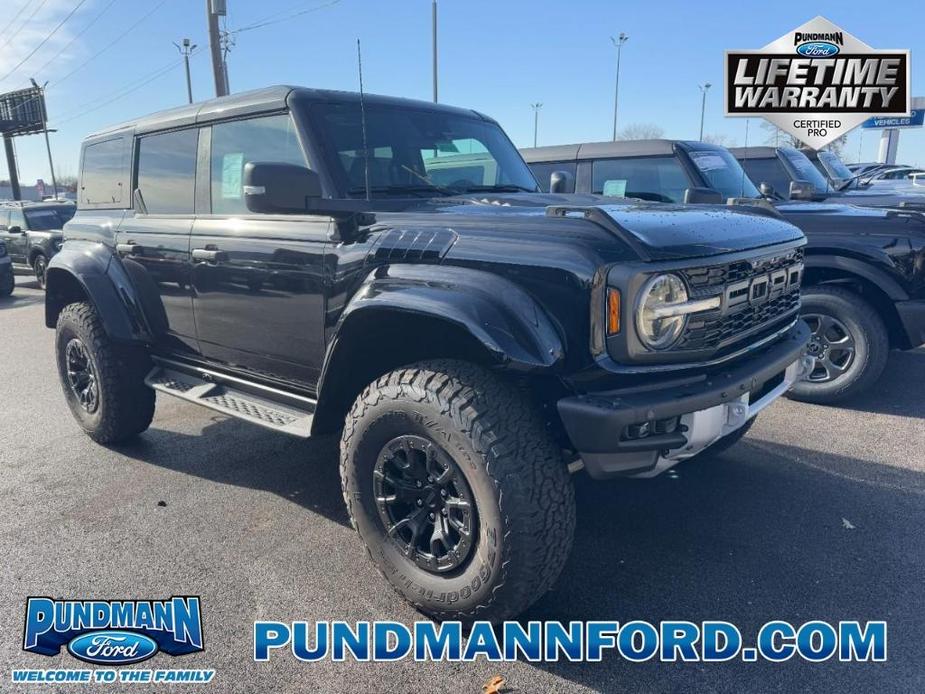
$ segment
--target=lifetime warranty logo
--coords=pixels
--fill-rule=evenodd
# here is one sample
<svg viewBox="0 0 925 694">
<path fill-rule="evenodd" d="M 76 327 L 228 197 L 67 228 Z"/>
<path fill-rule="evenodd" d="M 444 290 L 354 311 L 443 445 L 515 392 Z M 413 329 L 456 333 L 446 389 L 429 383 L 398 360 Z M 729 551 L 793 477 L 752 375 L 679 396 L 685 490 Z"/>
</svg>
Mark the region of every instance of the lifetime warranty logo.
<svg viewBox="0 0 925 694">
<path fill-rule="evenodd" d="M 871 116 L 908 116 L 911 110 L 909 50 L 876 50 L 822 17 L 817 17 L 758 50 L 733 50 L 725 52 L 726 116 L 761 116 L 809 146 L 818 149 L 860 125 Z"/>
</svg>

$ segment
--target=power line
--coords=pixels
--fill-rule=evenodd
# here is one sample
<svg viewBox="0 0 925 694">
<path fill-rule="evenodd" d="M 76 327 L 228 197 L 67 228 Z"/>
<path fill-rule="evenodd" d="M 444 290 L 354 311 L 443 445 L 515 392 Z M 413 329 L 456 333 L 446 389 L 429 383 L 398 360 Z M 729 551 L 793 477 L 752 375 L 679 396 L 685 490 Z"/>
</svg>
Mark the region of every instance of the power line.
<svg viewBox="0 0 925 694">
<path fill-rule="evenodd" d="M 261 28 L 289 20 L 306 14 L 324 9 L 339 4 L 341 0 L 332 0 L 324 4 L 279 16 L 286 12 L 272 14 L 252 24 L 234 30 L 228 33 L 235 34 Z"/>
<path fill-rule="evenodd" d="M 54 36 L 57 32 L 80 8 L 87 0 L 79 0 L 72 10 L 50 31 L 34 49 L 13 68 L 8 72 L 4 76 L 0 77 L 0 81 L 4 81 L 13 74 L 39 50 L 49 40 Z"/>
<path fill-rule="evenodd" d="M 65 81 L 76 73 L 89 63 L 123 39 L 127 35 L 152 15 L 164 5 L 167 0 L 161 0 L 158 4 L 108 44 L 92 55 L 69 73 L 55 81 L 55 85 Z"/>
<path fill-rule="evenodd" d="M 5 34 L 7 30 L 11 28 L 18 19 L 22 13 L 26 8 L 30 4 L 31 0 L 26 0 L 10 21 L 6 24 L 2 30 L 0 30 L 0 35 Z"/>
<path fill-rule="evenodd" d="M 41 0 L 33 11 L 19 27 L 19 28 L 12 32 L 0 48 L 4 48 L 12 42 L 12 41 L 18 34 L 32 19 L 42 8 L 46 4 L 47 0 Z"/>
<path fill-rule="evenodd" d="M 98 15 L 76 34 L 56 53 L 37 70 L 35 74 L 40 74 L 53 62 L 61 55 L 78 39 L 87 32 L 112 6 L 117 0 L 111 0 Z"/>
</svg>

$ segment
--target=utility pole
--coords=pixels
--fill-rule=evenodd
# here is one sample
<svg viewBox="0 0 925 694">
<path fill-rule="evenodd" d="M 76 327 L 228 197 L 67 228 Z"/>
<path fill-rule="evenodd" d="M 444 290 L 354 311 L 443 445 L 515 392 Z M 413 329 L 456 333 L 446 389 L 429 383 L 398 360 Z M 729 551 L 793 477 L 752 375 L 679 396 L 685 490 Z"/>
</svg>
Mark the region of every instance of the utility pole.
<svg viewBox="0 0 925 694">
<path fill-rule="evenodd" d="M 193 99 L 191 85 L 191 79 L 189 62 L 189 58 L 193 50 L 197 49 L 197 44 L 191 44 L 189 37 L 182 39 L 182 45 L 175 42 L 173 42 L 184 59 L 188 97 L 188 103 L 193 103 Z"/>
<path fill-rule="evenodd" d="M 222 54 L 218 16 L 227 14 L 225 0 L 206 0 L 210 48 L 216 95 L 220 97 L 228 95 L 228 83 L 225 63 Z"/>
<path fill-rule="evenodd" d="M 613 127 L 613 141 L 617 141 L 617 121 L 620 65 L 622 46 L 629 38 L 627 34 L 621 32 L 617 38 L 610 37 L 612 42 L 617 49 L 616 74 L 614 100 Z"/>
<path fill-rule="evenodd" d="M 40 87 L 34 78 L 30 78 L 33 87 L 40 91 L 41 97 L 40 103 L 42 107 L 42 118 L 43 130 L 46 146 L 53 188 L 54 198 L 57 198 L 58 192 L 52 154 L 48 132 L 47 123 L 47 113 L 45 112 L 44 89 L 47 82 Z"/>
<path fill-rule="evenodd" d="M 438 103 L 438 54 L 437 31 L 437 4 L 436 0 L 432 0 L 432 51 L 433 95 L 433 102 Z"/>
<path fill-rule="evenodd" d="M 11 135 L 4 133 L 3 138 L 5 151 L 8 167 L 8 171 L 13 199 L 17 201 L 21 200 L 21 192 L 18 175 L 18 168 L 15 153 L 13 146 L 13 139 Z"/>
<path fill-rule="evenodd" d="M 708 82 L 701 85 L 698 85 L 702 93 L 702 104 L 700 126 L 700 141 L 703 141 L 705 107 L 705 103 L 707 92 L 712 85 Z"/>
<path fill-rule="evenodd" d="M 538 119 L 539 111 L 543 104 L 538 102 L 536 103 L 532 103 L 531 106 L 534 112 L 534 127 L 533 148 L 537 147 L 538 123 Z"/>
</svg>

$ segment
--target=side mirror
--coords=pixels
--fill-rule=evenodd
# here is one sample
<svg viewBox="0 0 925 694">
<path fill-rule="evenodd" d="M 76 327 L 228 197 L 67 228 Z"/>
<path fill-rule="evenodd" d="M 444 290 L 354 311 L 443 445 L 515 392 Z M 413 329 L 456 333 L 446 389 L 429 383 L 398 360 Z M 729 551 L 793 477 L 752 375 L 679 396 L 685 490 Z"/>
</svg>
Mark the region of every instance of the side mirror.
<svg viewBox="0 0 925 694">
<path fill-rule="evenodd" d="M 8 228 L 8 232 L 12 234 L 19 234 L 23 233 L 23 232 L 22 228 L 18 225 L 13 225 Z"/>
<path fill-rule="evenodd" d="M 550 178 L 550 185 L 549 189 L 550 193 L 574 193 L 575 189 L 575 184 L 574 177 L 570 172 L 558 170 L 551 173 Z"/>
<path fill-rule="evenodd" d="M 763 197 L 768 198 L 776 198 L 777 194 L 775 189 L 769 182 L 762 181 L 759 185 L 759 191 Z"/>
<path fill-rule="evenodd" d="M 721 193 L 715 189 L 703 187 L 692 187 L 685 189 L 684 193 L 683 202 L 686 204 L 723 204 L 724 201 Z"/>
<path fill-rule="evenodd" d="M 793 200 L 813 200 L 816 193 L 815 187 L 808 181 L 804 180 L 795 180 L 790 182 L 789 191 L 789 197 Z"/>
<path fill-rule="evenodd" d="M 311 209 L 313 200 L 320 200 L 323 192 L 319 175 L 306 167 L 286 163 L 272 162 L 249 162 L 244 166 L 243 179 L 243 192 L 246 206 L 249 211 L 256 213 L 305 213 Z"/>
</svg>

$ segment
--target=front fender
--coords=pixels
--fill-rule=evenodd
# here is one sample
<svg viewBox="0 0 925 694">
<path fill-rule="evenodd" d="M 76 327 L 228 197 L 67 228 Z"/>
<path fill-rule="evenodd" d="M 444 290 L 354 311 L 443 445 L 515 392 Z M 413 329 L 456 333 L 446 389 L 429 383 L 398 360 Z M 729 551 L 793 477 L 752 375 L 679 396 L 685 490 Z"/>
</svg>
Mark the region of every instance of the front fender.
<svg viewBox="0 0 925 694">
<path fill-rule="evenodd" d="M 58 315 L 63 307 L 83 295 L 91 302 L 101 318 L 108 335 L 115 340 L 141 342 L 150 342 L 152 333 L 149 321 L 142 310 L 134 287 L 121 263 L 114 259 L 112 252 L 105 244 L 94 242 L 69 240 L 49 262 L 46 278 L 45 322 L 47 327 L 55 327 Z"/>
<path fill-rule="evenodd" d="M 559 332 L 544 310 L 522 289 L 508 280 L 491 273 L 472 269 L 432 265 L 396 265 L 379 267 L 368 276 L 342 313 L 338 323 L 335 339 L 345 326 L 375 311 L 389 310 L 406 312 L 450 322 L 462 328 L 475 338 L 498 363 L 517 370 L 551 369 L 564 359 L 565 348 Z"/>
<path fill-rule="evenodd" d="M 805 258 L 804 264 L 806 269 L 819 268 L 835 269 L 849 272 L 869 281 L 882 290 L 892 301 L 903 301 L 909 299 L 909 295 L 896 279 L 892 278 L 886 271 L 872 264 L 873 260 L 866 262 L 853 258 L 840 255 L 817 254 L 812 253 L 810 249 Z M 889 267 L 886 259 L 881 263 Z"/>
</svg>

